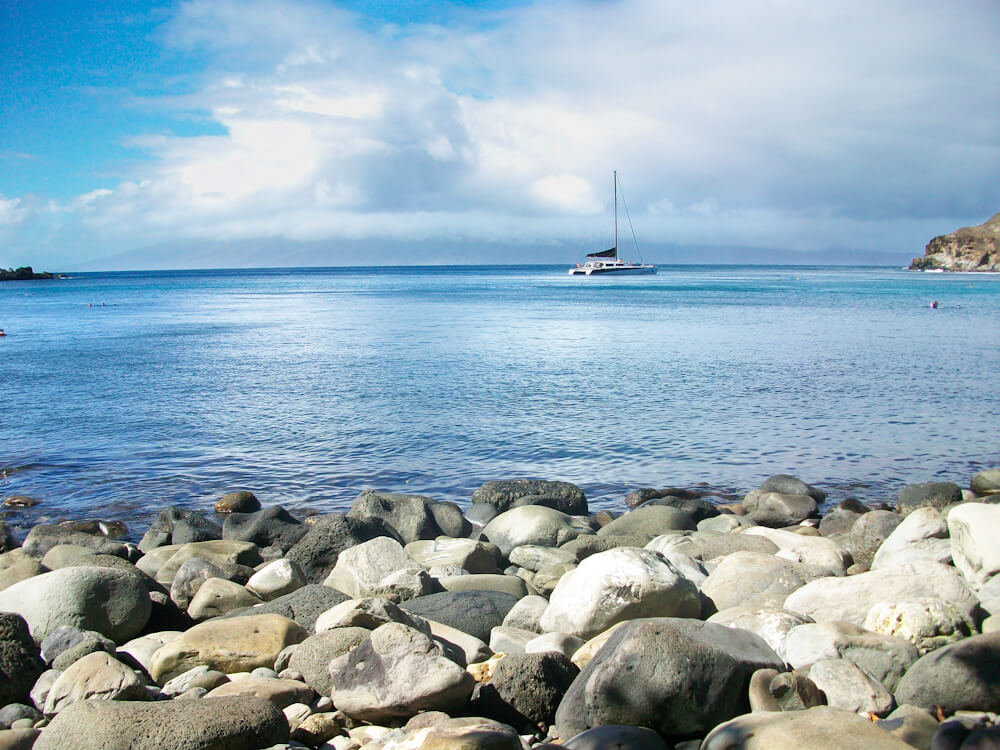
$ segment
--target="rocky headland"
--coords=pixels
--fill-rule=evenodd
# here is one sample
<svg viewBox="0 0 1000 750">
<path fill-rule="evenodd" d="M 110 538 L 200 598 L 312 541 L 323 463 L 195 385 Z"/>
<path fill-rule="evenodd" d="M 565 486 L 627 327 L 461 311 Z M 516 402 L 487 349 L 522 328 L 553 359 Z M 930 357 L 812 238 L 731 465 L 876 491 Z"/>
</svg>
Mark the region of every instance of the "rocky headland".
<svg viewBox="0 0 1000 750">
<path fill-rule="evenodd" d="M 943 750 L 996 747 L 1000 733 L 1000 468 L 976 473 L 966 490 L 946 481 L 905 486 L 896 498 L 848 499 L 832 508 L 823 491 L 789 475 L 775 476 L 734 502 L 704 489 L 639 489 L 623 498 L 623 513 L 590 513 L 584 492 L 570 483 L 534 480 L 488 481 L 473 494 L 468 509 L 422 496 L 366 491 L 344 512 L 299 519 L 280 506 L 263 507 L 251 492 L 231 493 L 206 510 L 165 507 L 138 543 L 126 541 L 123 523 L 84 521 L 34 525 L 20 541 L 0 522 L 0 748 L 47 750 L 229 750 L 315 748 L 322 750 L 600 750 L 839 750 Z"/>
<path fill-rule="evenodd" d="M 977 226 L 962 228 L 950 234 L 935 237 L 926 246 L 924 256 L 914 258 L 909 267 L 912 270 L 979 271 L 1000 271 L 1000 212 L 983 224 Z"/>
<path fill-rule="evenodd" d="M 0 281 L 43 280 L 57 278 L 60 276 L 47 272 L 34 272 L 31 266 L 4 269 L 0 268 Z"/>
</svg>

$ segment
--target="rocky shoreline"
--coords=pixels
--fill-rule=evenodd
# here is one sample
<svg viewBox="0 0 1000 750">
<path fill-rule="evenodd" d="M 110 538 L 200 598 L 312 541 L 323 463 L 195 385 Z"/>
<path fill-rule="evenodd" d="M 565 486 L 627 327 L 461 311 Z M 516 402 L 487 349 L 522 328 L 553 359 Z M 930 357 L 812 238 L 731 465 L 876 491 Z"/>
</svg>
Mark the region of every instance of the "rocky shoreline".
<svg viewBox="0 0 1000 750">
<path fill-rule="evenodd" d="M 55 274 L 48 272 L 34 272 L 31 266 L 15 268 L 0 269 L 0 281 L 46 280 L 58 278 L 65 278 L 60 274 Z"/>
<path fill-rule="evenodd" d="M 347 512 L 298 519 L 279 506 L 263 508 L 250 492 L 231 493 L 203 512 L 171 506 L 162 511 L 138 544 L 121 541 L 122 525 L 89 521 L 35 525 L 20 543 L 5 525 L 0 533 L 0 750 L 281 749 L 362 750 L 523 750 L 537 748 L 652 750 L 933 749 L 1000 747 L 1000 468 L 977 473 L 966 490 L 945 481 L 906 486 L 890 508 L 849 499 L 821 514 L 825 493 L 792 476 L 774 476 L 737 502 L 711 502 L 696 489 L 640 489 L 623 498 L 628 511 L 590 513 L 584 492 L 570 483 L 535 480 L 488 481 L 473 494 L 469 508 L 414 495 L 364 491 Z"/>
</svg>

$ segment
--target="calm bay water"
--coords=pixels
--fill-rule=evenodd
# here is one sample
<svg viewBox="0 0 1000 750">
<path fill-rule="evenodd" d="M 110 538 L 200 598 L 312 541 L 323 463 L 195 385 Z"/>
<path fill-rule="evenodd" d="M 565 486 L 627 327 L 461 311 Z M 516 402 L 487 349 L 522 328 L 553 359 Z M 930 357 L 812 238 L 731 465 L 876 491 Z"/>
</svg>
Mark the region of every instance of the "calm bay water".
<svg viewBox="0 0 1000 750">
<path fill-rule="evenodd" d="M 0 390 L 0 496 L 26 494 L 42 501 L 38 508 L 8 514 L 14 524 L 66 517 L 123 518 L 139 530 L 166 503 L 206 509 L 225 491 L 247 487 L 265 502 L 295 510 L 342 511 L 363 488 L 418 493 L 465 504 L 475 487 L 490 479 L 526 476 L 573 481 L 585 489 L 593 507 L 622 508 L 621 497 L 634 487 L 698 484 L 745 492 L 773 473 L 790 472 L 826 489 L 834 502 L 850 494 L 871 502 L 890 501 L 905 483 L 938 479 L 967 484 L 972 472 L 1000 462 L 1000 276 L 917 274 L 888 268 L 662 267 L 655 277 L 570 279 L 563 267 L 367 268 L 84 274 L 68 280 L 0 284 Z"/>
</svg>

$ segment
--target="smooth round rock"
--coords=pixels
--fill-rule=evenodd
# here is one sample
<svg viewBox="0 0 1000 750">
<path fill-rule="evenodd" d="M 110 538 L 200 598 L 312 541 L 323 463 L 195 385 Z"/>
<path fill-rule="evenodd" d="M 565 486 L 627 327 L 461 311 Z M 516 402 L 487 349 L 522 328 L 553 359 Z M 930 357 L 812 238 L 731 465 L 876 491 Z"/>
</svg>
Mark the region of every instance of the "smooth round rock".
<svg viewBox="0 0 1000 750">
<path fill-rule="evenodd" d="M 0 611 L 15 612 L 23 616 L 27 622 L 33 638 L 39 643 L 49 634 L 59 627 L 65 625 L 96 631 L 118 643 L 123 643 L 138 634 L 149 620 L 152 609 L 148 591 L 138 574 L 110 568 L 94 567 L 69 567 L 30 578 L 15 584 L 0 592 Z"/>
<path fill-rule="evenodd" d="M 872 721 L 857 714 L 828 706 L 818 706 L 803 711 L 754 713 L 739 716 L 715 727 L 704 739 L 700 750 L 837 750 L 849 748 L 863 748 L 867 750 L 913 750 L 913 747 L 876 726 Z"/>
<path fill-rule="evenodd" d="M 588 557 L 574 570 L 563 576 L 553 591 L 540 624 L 545 632 L 564 632 L 586 639 L 598 634 L 617 622 L 642 617 L 699 617 L 701 610 L 700 596 L 694 583 L 682 575 L 661 555 L 644 549 L 619 548 Z"/>
<path fill-rule="evenodd" d="M 930 482 L 905 486 L 900 492 L 897 498 L 896 508 L 899 513 L 905 515 L 920 507 L 931 506 L 939 509 L 962 502 L 962 492 L 958 485 L 950 482 Z"/>
<path fill-rule="evenodd" d="M 574 736 L 560 746 L 568 750 L 669 750 L 667 745 L 659 734 L 648 728 L 626 725 L 605 725 L 586 730 Z"/>
<path fill-rule="evenodd" d="M 929 710 L 939 706 L 946 716 L 960 710 L 995 711 L 1000 704 L 1000 670 L 996 669 L 1000 661 L 1000 633 L 989 633 L 964 639 L 926 654 L 910 667 L 897 686 L 896 696 L 899 703 L 910 703 Z"/>
<path fill-rule="evenodd" d="M 214 504 L 214 511 L 221 514 L 238 513 L 251 513 L 260 510 L 261 504 L 257 497 L 251 492 L 246 490 L 240 490 L 227 493 L 219 500 Z"/>
<path fill-rule="evenodd" d="M 849 536 L 851 550 L 855 563 L 864 564 L 870 566 L 880 546 L 900 524 L 904 518 L 900 514 L 890 511 L 875 510 L 862 515 L 852 526 Z"/>
<path fill-rule="evenodd" d="M 256 750 L 287 741 L 288 725 L 282 712 L 270 702 L 256 697 L 236 697 L 180 701 L 143 702 L 99 701 L 84 701 L 71 705 L 57 715 L 41 734 L 32 750 L 165 750 Z"/>
</svg>

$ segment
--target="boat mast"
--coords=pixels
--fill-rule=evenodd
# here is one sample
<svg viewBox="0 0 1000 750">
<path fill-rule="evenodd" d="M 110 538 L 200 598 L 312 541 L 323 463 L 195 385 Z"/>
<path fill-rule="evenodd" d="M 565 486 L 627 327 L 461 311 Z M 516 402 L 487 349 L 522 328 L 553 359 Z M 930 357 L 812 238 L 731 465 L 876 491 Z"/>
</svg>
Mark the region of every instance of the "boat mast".
<svg viewBox="0 0 1000 750">
<path fill-rule="evenodd" d="M 618 258 L 618 236 L 617 213 L 617 170 L 613 171 L 614 193 L 614 239 L 615 257 Z"/>
</svg>

